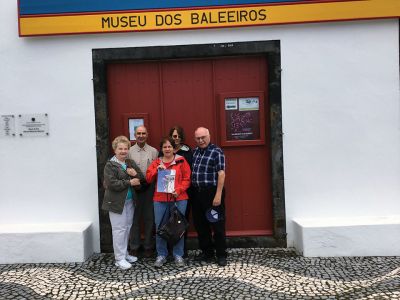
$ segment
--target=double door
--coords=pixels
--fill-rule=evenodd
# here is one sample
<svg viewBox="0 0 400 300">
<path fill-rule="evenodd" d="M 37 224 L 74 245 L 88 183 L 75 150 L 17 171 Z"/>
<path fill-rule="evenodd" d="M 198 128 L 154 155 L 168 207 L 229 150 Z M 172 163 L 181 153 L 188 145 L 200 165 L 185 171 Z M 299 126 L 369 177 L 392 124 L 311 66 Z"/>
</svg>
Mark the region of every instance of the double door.
<svg viewBox="0 0 400 300">
<path fill-rule="evenodd" d="M 158 149 L 160 139 L 168 134 L 169 128 L 178 124 L 184 128 L 186 136 L 186 144 L 195 148 L 193 135 L 196 128 L 202 125 L 210 130 L 211 141 L 222 148 L 226 156 L 226 223 L 228 236 L 264 236 L 273 234 L 271 178 L 268 120 L 267 61 L 264 56 L 244 56 L 209 59 L 175 60 L 109 64 L 107 68 L 107 85 L 110 138 L 123 134 L 129 136 L 132 125 L 142 120 L 148 128 L 149 134 L 148 143 Z"/>
</svg>

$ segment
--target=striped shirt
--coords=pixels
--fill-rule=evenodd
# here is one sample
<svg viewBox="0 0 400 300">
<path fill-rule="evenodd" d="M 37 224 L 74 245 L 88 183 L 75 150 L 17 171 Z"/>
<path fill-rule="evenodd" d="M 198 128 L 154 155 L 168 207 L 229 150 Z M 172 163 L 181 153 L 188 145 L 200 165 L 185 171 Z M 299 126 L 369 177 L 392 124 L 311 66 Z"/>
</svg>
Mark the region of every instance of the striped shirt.
<svg viewBox="0 0 400 300">
<path fill-rule="evenodd" d="M 197 147 L 194 151 L 193 155 L 192 170 L 192 185 L 196 187 L 204 187 L 217 186 L 218 178 L 218 172 L 221 170 L 225 170 L 225 157 L 222 149 L 213 144 L 209 144 L 207 148 L 203 149 Z"/>
</svg>

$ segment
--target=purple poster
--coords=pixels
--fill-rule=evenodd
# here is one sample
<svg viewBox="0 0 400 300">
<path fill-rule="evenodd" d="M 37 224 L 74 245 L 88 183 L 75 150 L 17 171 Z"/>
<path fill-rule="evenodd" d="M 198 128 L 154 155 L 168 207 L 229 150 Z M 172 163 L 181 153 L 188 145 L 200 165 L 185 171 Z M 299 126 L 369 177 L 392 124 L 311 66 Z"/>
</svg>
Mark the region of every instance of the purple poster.
<svg viewBox="0 0 400 300">
<path fill-rule="evenodd" d="M 242 98 L 225 98 L 226 133 L 227 141 L 244 140 L 256 140 L 260 139 L 260 125 L 259 116 L 260 110 L 258 97 L 244 97 Z"/>
</svg>

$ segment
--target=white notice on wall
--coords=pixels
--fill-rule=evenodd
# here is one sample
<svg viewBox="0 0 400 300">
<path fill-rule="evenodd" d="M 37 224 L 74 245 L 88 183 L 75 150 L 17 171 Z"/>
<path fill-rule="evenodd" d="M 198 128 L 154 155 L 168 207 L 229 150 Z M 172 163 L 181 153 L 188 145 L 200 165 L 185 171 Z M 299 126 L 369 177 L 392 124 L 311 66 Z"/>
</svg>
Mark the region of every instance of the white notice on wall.
<svg viewBox="0 0 400 300">
<path fill-rule="evenodd" d="M 140 126 L 144 126 L 144 119 L 140 118 L 133 118 L 129 119 L 129 138 L 131 141 L 135 141 L 136 140 L 135 135 L 136 128 Z"/>
<path fill-rule="evenodd" d="M 225 98 L 225 110 L 237 110 L 238 105 L 237 102 L 237 98 Z"/>
<path fill-rule="evenodd" d="M 259 109 L 259 98 L 257 97 L 249 97 L 245 98 L 239 98 L 239 111 L 260 110 Z"/>
<path fill-rule="evenodd" d="M 11 137 L 15 136 L 15 116 L 13 115 L 1 115 L 0 118 L 0 137 Z"/>
<path fill-rule="evenodd" d="M 18 131 L 20 136 L 27 136 L 34 137 L 45 136 L 49 135 L 48 114 L 26 114 L 18 116 Z"/>
</svg>

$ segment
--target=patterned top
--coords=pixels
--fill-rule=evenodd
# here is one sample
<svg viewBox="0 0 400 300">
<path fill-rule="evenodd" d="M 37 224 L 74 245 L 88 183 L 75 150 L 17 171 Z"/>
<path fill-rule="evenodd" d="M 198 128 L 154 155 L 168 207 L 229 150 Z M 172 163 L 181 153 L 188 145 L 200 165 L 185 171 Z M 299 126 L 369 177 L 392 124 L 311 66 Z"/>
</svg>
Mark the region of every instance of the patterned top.
<svg viewBox="0 0 400 300">
<path fill-rule="evenodd" d="M 204 187 L 217 186 L 218 176 L 218 171 L 225 170 L 225 157 L 222 149 L 213 144 L 209 144 L 207 148 L 203 149 L 196 147 L 193 154 L 192 171 L 192 185 L 196 187 Z"/>
</svg>

